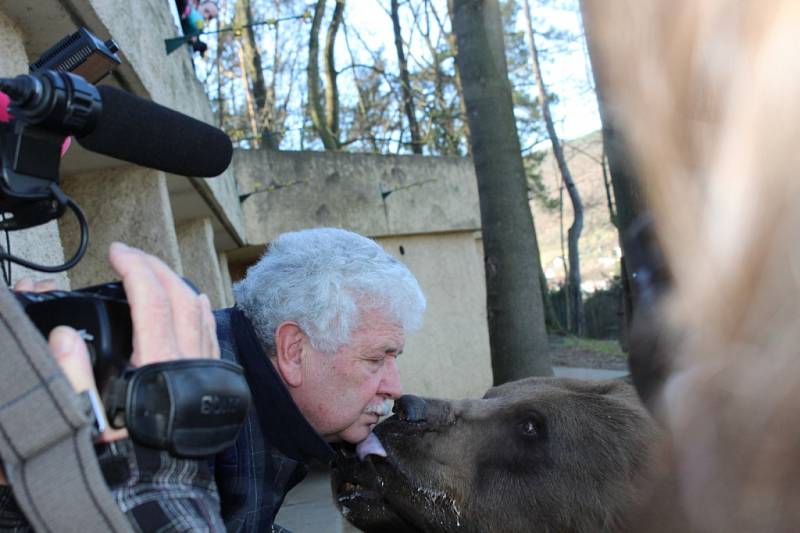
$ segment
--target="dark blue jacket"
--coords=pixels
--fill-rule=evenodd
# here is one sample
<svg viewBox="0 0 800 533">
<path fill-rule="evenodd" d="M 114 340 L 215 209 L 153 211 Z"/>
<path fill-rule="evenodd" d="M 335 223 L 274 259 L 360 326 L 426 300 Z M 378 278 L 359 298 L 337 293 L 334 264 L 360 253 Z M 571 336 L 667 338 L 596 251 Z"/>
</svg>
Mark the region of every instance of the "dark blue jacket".
<svg viewBox="0 0 800 533">
<path fill-rule="evenodd" d="M 242 364 L 251 390 L 253 401 L 250 412 L 234 446 L 217 455 L 214 459 L 215 478 L 220 495 L 222 516 L 228 531 L 245 533 L 269 531 L 287 492 L 304 478 L 308 470 L 307 461 L 313 458 L 326 462 L 333 459 L 333 451 L 303 417 L 264 351 L 249 320 L 237 307 L 214 311 L 222 358 Z"/>
</svg>

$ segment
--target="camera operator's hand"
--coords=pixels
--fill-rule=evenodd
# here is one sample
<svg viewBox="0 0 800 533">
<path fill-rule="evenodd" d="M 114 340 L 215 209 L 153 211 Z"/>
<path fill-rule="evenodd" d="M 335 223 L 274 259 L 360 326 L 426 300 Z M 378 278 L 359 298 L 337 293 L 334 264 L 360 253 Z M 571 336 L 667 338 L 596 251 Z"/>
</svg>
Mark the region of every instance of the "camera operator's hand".
<svg viewBox="0 0 800 533">
<path fill-rule="evenodd" d="M 120 243 L 113 243 L 109 252 L 109 260 L 116 273 L 121 277 L 130 306 L 133 325 L 133 352 L 130 364 L 138 367 L 153 363 L 190 358 L 219 358 L 219 348 L 216 336 L 216 327 L 207 295 L 198 295 L 175 273 L 164 263 L 155 257 Z"/>
<path fill-rule="evenodd" d="M 49 347 L 61 369 L 76 393 L 81 393 L 88 390 L 94 390 L 96 397 L 100 397 L 99 393 L 96 388 L 90 356 L 86 344 L 81 336 L 72 328 L 65 326 L 58 326 L 51 331 L 48 340 Z M 107 423 L 103 425 L 107 428 L 98 438 L 97 442 L 109 442 L 128 437 L 127 431 L 123 429 L 113 429 Z"/>
<path fill-rule="evenodd" d="M 120 243 L 114 243 L 110 248 L 108 257 L 112 267 L 122 280 L 130 307 L 133 326 L 133 351 L 130 362 L 133 366 L 140 367 L 149 364 L 179 359 L 198 358 L 219 358 L 219 348 L 216 335 L 216 328 L 208 296 L 196 294 L 183 280 L 158 258 Z M 76 393 L 96 388 L 88 350 L 81 336 L 72 328 L 61 326 L 52 331 L 49 338 L 50 349 Z M 23 278 L 15 284 L 14 290 L 40 292 L 58 289 L 54 280 L 34 281 L 30 278 Z M 127 430 L 108 429 L 98 438 L 102 443 L 127 438 Z M 0 471 L 0 484 L 4 480 Z"/>
<path fill-rule="evenodd" d="M 57 282 L 53 279 L 47 279 L 36 281 L 29 277 L 23 277 L 15 283 L 13 290 L 16 292 L 44 292 L 58 290 Z"/>
<path fill-rule="evenodd" d="M 80 393 L 94 388 L 95 394 L 99 397 L 94 380 L 90 357 L 85 342 L 74 329 L 66 326 L 58 326 L 52 330 L 49 336 L 48 345 L 57 363 L 76 393 Z M 54 283 L 50 283 L 53 280 L 45 280 L 49 282 L 45 286 L 34 287 L 34 282 L 28 278 L 15 284 L 14 290 L 34 291 L 39 292 L 47 290 L 55 290 Z M 97 439 L 102 442 L 109 442 L 127 437 L 127 430 L 116 430 L 105 424 L 108 428 Z M 0 485 L 7 484 L 1 468 L 0 469 Z"/>
</svg>

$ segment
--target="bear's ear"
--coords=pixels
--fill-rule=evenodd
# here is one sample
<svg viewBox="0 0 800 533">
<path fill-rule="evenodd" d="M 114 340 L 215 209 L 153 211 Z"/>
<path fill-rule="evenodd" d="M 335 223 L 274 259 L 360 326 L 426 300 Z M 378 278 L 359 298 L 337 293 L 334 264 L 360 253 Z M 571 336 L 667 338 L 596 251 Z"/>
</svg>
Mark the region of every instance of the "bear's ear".
<svg viewBox="0 0 800 533">
<path fill-rule="evenodd" d="M 276 367 L 284 382 L 290 387 L 298 387 L 302 384 L 303 378 L 302 366 L 303 348 L 307 337 L 305 333 L 298 324 L 292 321 L 287 321 L 282 323 L 276 328 L 275 337 Z"/>
</svg>

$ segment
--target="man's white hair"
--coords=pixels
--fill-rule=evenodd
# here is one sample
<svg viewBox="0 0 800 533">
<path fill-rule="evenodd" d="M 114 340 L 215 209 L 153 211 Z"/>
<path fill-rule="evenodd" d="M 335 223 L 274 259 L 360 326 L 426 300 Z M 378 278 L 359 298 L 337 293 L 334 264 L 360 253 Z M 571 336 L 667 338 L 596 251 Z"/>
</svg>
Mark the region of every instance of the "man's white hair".
<svg viewBox="0 0 800 533">
<path fill-rule="evenodd" d="M 256 264 L 249 268 L 244 279 L 233 286 L 236 304 L 251 321 L 261 342 L 272 355 L 275 330 L 283 321 L 295 321 L 308 335 L 314 348 L 330 354 L 350 342 L 351 334 L 358 325 L 361 313 L 367 310 L 379 310 L 388 320 L 398 323 L 408 332 L 420 328 L 426 304 L 425 297 L 416 279 L 406 266 L 386 252 L 374 241 L 352 232 L 334 228 L 317 228 L 282 234 L 272 241 L 265 253 Z"/>
</svg>

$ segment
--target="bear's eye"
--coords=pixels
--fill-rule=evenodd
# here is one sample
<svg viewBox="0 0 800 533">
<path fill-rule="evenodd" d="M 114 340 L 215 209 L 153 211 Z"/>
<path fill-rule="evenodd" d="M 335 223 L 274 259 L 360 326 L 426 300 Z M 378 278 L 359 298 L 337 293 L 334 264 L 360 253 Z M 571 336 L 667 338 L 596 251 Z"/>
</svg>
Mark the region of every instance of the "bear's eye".
<svg viewBox="0 0 800 533">
<path fill-rule="evenodd" d="M 538 438 L 543 436 L 543 421 L 537 417 L 530 416 L 524 418 L 517 424 L 517 428 L 520 435 L 525 438 Z"/>
</svg>

